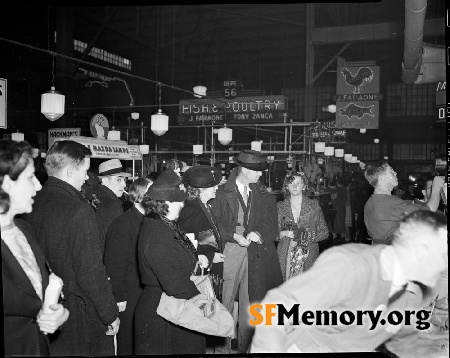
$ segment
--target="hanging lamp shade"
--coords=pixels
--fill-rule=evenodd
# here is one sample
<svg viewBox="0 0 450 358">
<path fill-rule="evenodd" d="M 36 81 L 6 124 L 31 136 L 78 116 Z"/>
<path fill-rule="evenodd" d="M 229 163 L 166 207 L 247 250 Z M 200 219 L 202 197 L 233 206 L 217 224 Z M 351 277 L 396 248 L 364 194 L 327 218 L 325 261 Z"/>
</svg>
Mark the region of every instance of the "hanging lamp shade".
<svg viewBox="0 0 450 358">
<path fill-rule="evenodd" d="M 251 142 L 251 150 L 260 151 L 261 151 L 262 141 L 263 140 L 255 140 Z"/>
<path fill-rule="evenodd" d="M 157 113 L 152 115 L 151 118 L 151 129 L 155 135 L 160 136 L 166 133 L 168 129 L 168 127 L 169 117 L 165 114 L 164 114 L 160 108 Z"/>
<path fill-rule="evenodd" d="M 141 154 L 149 154 L 149 145 L 143 144 L 139 146 Z"/>
<path fill-rule="evenodd" d="M 18 142 L 23 141 L 24 141 L 24 134 L 20 132 L 19 133 L 18 129 L 16 133 L 12 133 L 11 135 L 11 139 Z"/>
<path fill-rule="evenodd" d="M 39 155 L 39 149 L 37 148 L 32 148 L 32 157 L 33 159 L 38 157 Z"/>
<path fill-rule="evenodd" d="M 327 156 L 333 156 L 334 154 L 334 147 L 325 147 L 324 151 L 324 155 Z"/>
<path fill-rule="evenodd" d="M 110 140 L 120 140 L 120 131 L 117 130 L 113 127 L 111 131 L 108 132 L 107 139 Z"/>
<path fill-rule="evenodd" d="M 232 140 L 232 129 L 228 128 L 225 126 L 219 129 L 218 130 L 218 138 L 219 142 L 223 145 L 228 145 Z"/>
<path fill-rule="evenodd" d="M 139 119 L 139 113 L 137 112 L 133 112 L 131 113 L 131 117 L 134 121 L 135 120 Z"/>
<path fill-rule="evenodd" d="M 323 158 L 319 158 L 317 161 L 317 162 L 319 165 L 323 164 L 323 160 L 324 162 Z"/>
<path fill-rule="evenodd" d="M 51 90 L 46 92 L 41 95 L 41 112 L 45 117 L 51 121 L 55 121 L 61 117 L 64 113 L 65 101 L 65 96 L 60 93 L 56 91 L 54 86 L 51 86 Z"/>
<path fill-rule="evenodd" d="M 46 153 L 45 152 L 41 152 L 40 157 L 41 155 L 41 158 L 45 159 L 46 157 Z"/>
<path fill-rule="evenodd" d="M 195 93 L 194 96 L 198 98 L 201 98 L 206 95 L 207 88 L 204 86 L 201 85 L 193 87 L 194 93 Z"/>
<path fill-rule="evenodd" d="M 365 169 L 365 163 L 363 162 L 358 163 L 360 164 L 360 168 L 363 169 Z"/>
<path fill-rule="evenodd" d="M 357 156 L 352 156 L 351 161 L 351 163 L 357 163 Z"/>
<path fill-rule="evenodd" d="M 378 144 L 379 143 L 379 139 L 377 138 L 375 138 L 374 141 L 374 143 Z"/>
<path fill-rule="evenodd" d="M 344 149 L 335 149 L 335 156 L 338 157 L 343 157 L 344 155 Z"/>
<path fill-rule="evenodd" d="M 199 144 L 194 144 L 193 147 L 193 154 L 195 155 L 199 155 L 203 154 L 203 145 Z"/>
<path fill-rule="evenodd" d="M 364 128 L 360 128 L 360 133 L 364 133 L 362 134 L 366 133 L 366 129 Z"/>
<path fill-rule="evenodd" d="M 314 143 L 315 147 L 315 152 L 324 152 L 325 148 L 325 142 L 316 142 Z"/>
<path fill-rule="evenodd" d="M 347 162 L 351 162 L 352 158 L 352 155 L 349 153 L 348 153 L 344 155 L 344 160 Z"/>
</svg>

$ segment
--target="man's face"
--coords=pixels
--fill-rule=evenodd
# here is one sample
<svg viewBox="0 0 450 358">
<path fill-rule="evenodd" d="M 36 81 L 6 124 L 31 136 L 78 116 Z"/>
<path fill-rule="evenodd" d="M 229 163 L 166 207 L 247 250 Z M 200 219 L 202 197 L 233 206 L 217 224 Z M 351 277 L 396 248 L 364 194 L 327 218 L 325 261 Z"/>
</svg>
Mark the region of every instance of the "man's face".
<svg viewBox="0 0 450 358">
<path fill-rule="evenodd" d="M 248 183 L 255 183 L 258 181 L 262 174 L 262 171 L 257 171 L 251 170 L 247 168 L 242 168 L 242 171 Z"/>
<path fill-rule="evenodd" d="M 393 169 L 393 168 L 388 165 L 387 166 L 383 175 L 385 181 L 393 187 L 395 187 L 398 185 L 398 181 L 397 174 Z"/>
<path fill-rule="evenodd" d="M 83 163 L 78 168 L 74 168 L 73 172 L 72 173 L 72 184 L 79 192 L 87 179 L 89 179 L 87 172 L 90 167 L 90 158 L 86 156 Z"/>
<path fill-rule="evenodd" d="M 109 188 L 117 197 L 121 197 L 123 195 L 124 189 L 126 185 L 125 178 L 121 176 L 111 175 L 107 176 L 102 179 L 102 184 Z"/>
</svg>

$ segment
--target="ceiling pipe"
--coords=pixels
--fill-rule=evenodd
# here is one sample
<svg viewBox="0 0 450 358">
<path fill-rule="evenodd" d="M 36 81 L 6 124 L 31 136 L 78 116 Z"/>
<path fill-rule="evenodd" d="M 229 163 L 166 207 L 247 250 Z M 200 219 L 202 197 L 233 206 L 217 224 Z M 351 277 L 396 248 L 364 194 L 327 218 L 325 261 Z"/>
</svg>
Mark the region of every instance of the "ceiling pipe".
<svg viewBox="0 0 450 358">
<path fill-rule="evenodd" d="M 402 64 L 402 80 L 406 83 L 413 83 L 418 78 L 422 62 L 423 37 L 425 16 L 426 14 L 427 0 L 405 0 L 405 20 L 404 43 L 404 60 Z"/>
</svg>

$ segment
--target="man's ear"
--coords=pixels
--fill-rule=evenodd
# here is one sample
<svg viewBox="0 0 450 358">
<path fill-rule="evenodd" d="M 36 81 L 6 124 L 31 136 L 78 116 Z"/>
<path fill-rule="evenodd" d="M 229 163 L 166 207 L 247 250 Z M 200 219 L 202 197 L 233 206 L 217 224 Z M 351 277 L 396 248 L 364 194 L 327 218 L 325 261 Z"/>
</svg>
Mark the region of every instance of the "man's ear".
<svg viewBox="0 0 450 358">
<path fill-rule="evenodd" d="M 68 177 L 72 177 L 75 170 L 75 168 L 73 166 L 69 165 L 66 169 L 66 174 Z"/>
<path fill-rule="evenodd" d="M 108 177 L 101 177 L 100 180 L 101 184 L 106 186 L 108 183 Z"/>
<path fill-rule="evenodd" d="M 10 186 L 12 180 L 9 175 L 5 175 L 3 179 L 3 181 L 1 187 L 5 192 L 9 194 Z"/>
</svg>

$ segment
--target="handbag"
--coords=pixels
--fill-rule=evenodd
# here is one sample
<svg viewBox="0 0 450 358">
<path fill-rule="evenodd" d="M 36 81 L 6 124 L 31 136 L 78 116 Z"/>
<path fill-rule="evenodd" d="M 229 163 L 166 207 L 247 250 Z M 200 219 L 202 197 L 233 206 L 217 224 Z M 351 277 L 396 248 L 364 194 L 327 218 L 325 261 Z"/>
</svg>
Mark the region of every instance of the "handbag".
<svg viewBox="0 0 450 358">
<path fill-rule="evenodd" d="M 207 246 L 214 251 L 219 252 L 219 247 L 216 240 L 213 229 L 209 229 L 198 233 L 198 244 L 203 246 Z"/>
<path fill-rule="evenodd" d="M 198 289 L 201 293 L 190 299 L 180 299 L 170 296 L 163 292 L 158 306 L 156 311 L 158 315 L 174 324 L 199 332 L 214 336 L 227 337 L 233 336 L 234 332 L 234 321 L 231 314 L 215 296 L 211 278 L 207 275 L 192 275 L 191 279 L 196 285 Z"/>
</svg>

